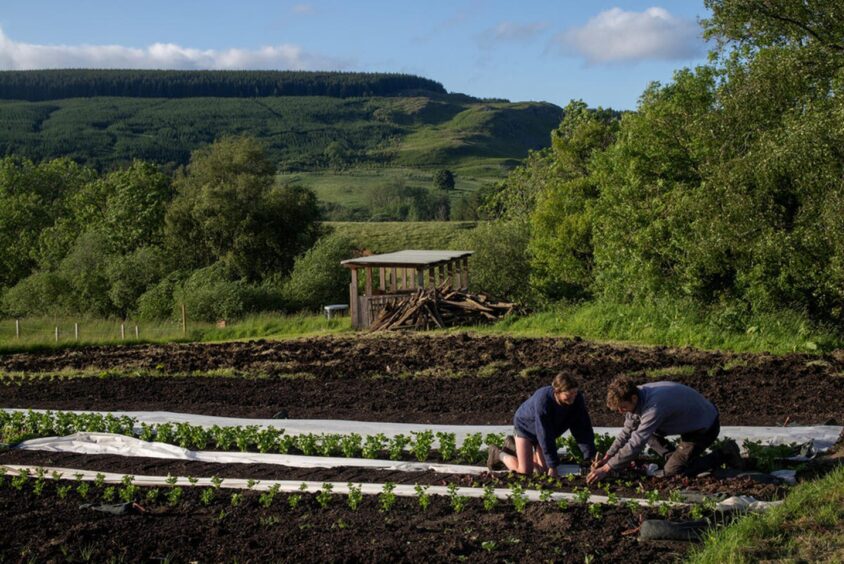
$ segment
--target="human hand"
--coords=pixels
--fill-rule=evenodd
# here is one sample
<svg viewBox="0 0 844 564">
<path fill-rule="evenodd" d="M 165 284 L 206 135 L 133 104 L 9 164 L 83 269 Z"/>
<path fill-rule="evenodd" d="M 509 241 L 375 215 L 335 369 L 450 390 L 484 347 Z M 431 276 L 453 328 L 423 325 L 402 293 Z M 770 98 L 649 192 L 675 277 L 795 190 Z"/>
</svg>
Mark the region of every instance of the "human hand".
<svg viewBox="0 0 844 564">
<path fill-rule="evenodd" d="M 605 464 L 601 466 L 593 469 L 592 469 L 586 479 L 586 483 L 590 485 L 603 479 L 610 473 L 612 469 Z"/>
</svg>

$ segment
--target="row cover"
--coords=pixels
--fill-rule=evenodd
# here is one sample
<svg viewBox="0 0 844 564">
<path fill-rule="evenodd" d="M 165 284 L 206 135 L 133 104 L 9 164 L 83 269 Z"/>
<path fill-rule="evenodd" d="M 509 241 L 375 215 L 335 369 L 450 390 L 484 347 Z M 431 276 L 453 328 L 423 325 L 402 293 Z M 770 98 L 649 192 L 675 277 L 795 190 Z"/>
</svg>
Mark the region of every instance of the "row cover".
<svg viewBox="0 0 844 564">
<path fill-rule="evenodd" d="M 222 417 L 161 411 L 130 411 L 100 412 L 83 410 L 70 413 L 98 413 L 104 415 L 110 414 L 115 417 L 126 416 L 136 419 L 138 424 L 187 423 L 205 428 L 214 426 L 231 427 L 254 425 L 282 429 L 289 435 L 308 434 L 346 434 L 357 433 L 364 437 L 381 433 L 390 438 L 400 434 L 409 435 L 413 432 L 427 431 L 453 433 L 459 446 L 467 436 L 477 433 L 512 434 L 512 427 L 508 425 L 446 425 L 348 421 L 344 420 L 276 419 L 257 419 Z M 722 426 L 720 437 L 731 437 L 740 444 L 745 440 L 771 445 L 814 442 L 815 449 L 820 451 L 828 449 L 835 444 L 844 429 L 842 426 L 821 425 L 817 426 Z M 620 427 L 597 427 L 593 429 L 597 435 L 603 433 L 614 436 L 620 431 Z M 30 411 L 26 409 L 4 409 L 4 411 Z M 31 411 L 42 412 L 49 411 L 35 409 Z"/>
<path fill-rule="evenodd" d="M 385 484 L 371 483 L 308 482 L 283 480 L 263 480 L 250 487 L 247 479 L 227 478 L 220 483 L 221 488 L 245 490 L 266 491 L 278 484 L 280 492 L 302 492 L 315 493 L 320 492 L 326 483 L 333 485 L 332 493 L 338 495 L 348 495 L 350 485 L 360 488 L 361 493 L 368 495 L 377 495 L 383 492 Z M 123 482 L 124 475 L 116 473 L 99 473 L 95 471 L 68 468 L 19 465 L 0 465 L 9 472 L 29 471 L 32 475 L 39 471 L 45 471 L 44 478 L 54 479 L 53 472 L 68 478 L 81 476 L 82 481 L 95 481 L 98 473 L 105 476 L 104 483 L 119 484 Z M 750 496 L 735 496 L 726 499 L 716 505 L 716 511 L 764 511 L 780 503 L 780 501 L 771 502 L 759 501 Z M 163 487 L 172 487 L 165 476 L 134 476 L 133 484 L 140 486 Z M 190 481 L 184 477 L 179 477 L 173 485 L 181 487 L 216 487 L 211 478 L 192 478 L 195 482 Z M 456 495 L 481 499 L 485 493 L 484 488 L 458 487 L 455 491 Z M 414 486 L 399 484 L 394 486 L 393 492 L 396 496 L 414 497 L 418 495 Z M 577 494 L 566 492 L 555 492 L 550 494 L 550 501 L 566 500 L 572 502 L 578 502 Z M 448 496 L 453 494 L 446 486 L 429 486 L 426 491 L 429 495 Z M 617 503 L 624 504 L 632 502 L 642 506 L 651 505 L 647 499 L 619 497 Z M 543 492 L 536 490 L 524 490 L 523 494 L 528 501 L 541 501 L 540 496 Z M 505 488 L 497 488 L 492 491 L 498 499 L 509 499 L 513 492 Z M 591 495 L 587 503 L 605 503 L 609 501 L 606 496 Z M 688 504 L 664 501 L 663 504 L 684 506 Z"/>
<path fill-rule="evenodd" d="M 123 435 L 107 433 L 77 433 L 64 437 L 52 437 L 28 440 L 19 444 L 14 448 L 24 450 L 100 455 L 105 454 L 132 457 L 144 457 L 217 463 L 272 464 L 300 468 L 316 468 L 355 467 L 412 472 L 432 471 L 440 473 L 479 475 L 488 470 L 484 467 L 464 465 L 368 459 L 239 452 L 193 451 L 176 446 L 157 442 L 148 442 Z M 579 465 L 560 465 L 559 470 L 562 475 L 581 472 Z"/>
</svg>

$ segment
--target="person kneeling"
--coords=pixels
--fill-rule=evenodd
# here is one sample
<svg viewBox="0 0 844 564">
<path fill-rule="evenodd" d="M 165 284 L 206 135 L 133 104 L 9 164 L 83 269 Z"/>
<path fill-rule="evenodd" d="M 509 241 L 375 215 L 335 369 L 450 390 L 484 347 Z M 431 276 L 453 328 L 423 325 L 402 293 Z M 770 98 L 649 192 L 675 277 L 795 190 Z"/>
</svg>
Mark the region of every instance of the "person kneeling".
<svg viewBox="0 0 844 564">
<path fill-rule="evenodd" d="M 740 467 L 741 461 L 738 447 L 734 441 L 726 441 L 720 449 L 703 456 L 704 451 L 717 440 L 720 430 L 719 413 L 715 406 L 697 391 L 685 385 L 668 381 L 649 383 L 637 386 L 630 377 L 618 377 L 610 384 L 607 394 L 607 407 L 625 415 L 624 427 L 602 459 L 595 463 L 587 479 L 587 484 L 599 481 L 613 471 L 623 468 L 637 457 L 647 445 L 666 461 L 661 475 L 666 477 L 681 474 L 692 476 L 725 463 Z M 675 450 L 666 439 L 666 435 L 680 435 L 680 441 Z"/>
<path fill-rule="evenodd" d="M 488 467 L 491 471 L 499 461 L 509 470 L 523 474 L 531 474 L 536 470 L 556 477 L 560 461 L 555 440 L 569 429 L 586 459 L 591 459 L 595 453 L 594 433 L 583 393 L 578 390 L 578 381 L 569 373 L 559 373 L 554 379 L 551 385 L 540 388 L 518 408 L 514 416 L 514 438 L 506 437 L 504 451 L 493 445 L 489 447 Z"/>
</svg>

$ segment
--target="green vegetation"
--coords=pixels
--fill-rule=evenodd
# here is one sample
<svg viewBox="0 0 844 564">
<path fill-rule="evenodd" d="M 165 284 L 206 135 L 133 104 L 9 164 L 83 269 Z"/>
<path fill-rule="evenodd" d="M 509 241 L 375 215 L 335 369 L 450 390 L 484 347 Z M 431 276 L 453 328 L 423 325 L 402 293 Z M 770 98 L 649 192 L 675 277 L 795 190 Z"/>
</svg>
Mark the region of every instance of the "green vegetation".
<svg viewBox="0 0 844 564">
<path fill-rule="evenodd" d="M 333 229 L 335 234 L 350 239 L 356 248 L 365 249 L 373 253 L 386 253 L 406 249 L 446 249 L 454 247 L 454 242 L 460 234 L 473 230 L 477 226 L 475 222 L 326 222 L 327 226 Z"/>
<path fill-rule="evenodd" d="M 742 518 L 730 526 L 713 531 L 706 539 L 702 547 L 694 549 L 688 561 L 696 564 L 717 563 L 739 563 L 765 561 L 783 561 L 806 562 L 819 561 L 834 562 L 844 560 L 844 467 L 840 467 L 821 479 L 801 484 L 792 490 L 781 505 L 761 514 L 753 514 Z"/>
</svg>

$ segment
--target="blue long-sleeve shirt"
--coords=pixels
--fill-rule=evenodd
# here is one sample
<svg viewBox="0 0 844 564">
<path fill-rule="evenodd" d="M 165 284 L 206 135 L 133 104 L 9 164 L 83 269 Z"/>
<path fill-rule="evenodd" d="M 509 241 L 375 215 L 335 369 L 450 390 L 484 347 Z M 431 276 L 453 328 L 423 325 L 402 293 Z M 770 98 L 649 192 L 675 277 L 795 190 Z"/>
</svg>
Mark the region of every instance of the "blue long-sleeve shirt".
<svg viewBox="0 0 844 564">
<path fill-rule="evenodd" d="M 546 463 L 550 467 L 556 467 L 560 462 L 557 451 L 556 438 L 562 435 L 566 430 L 570 430 L 587 460 L 595 455 L 594 433 L 582 391 L 578 392 L 572 405 L 559 404 L 554 397 L 553 386 L 545 386 L 537 391 L 519 407 L 514 416 L 514 427 L 522 434 L 540 446 Z"/>
</svg>

